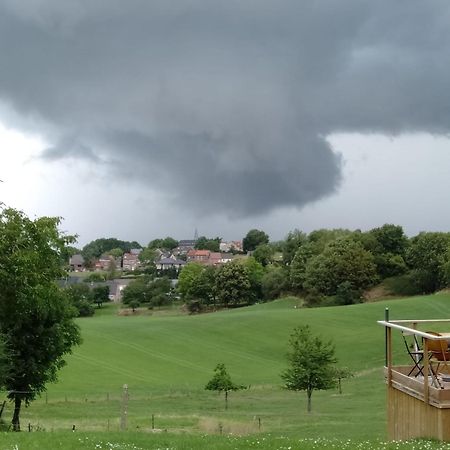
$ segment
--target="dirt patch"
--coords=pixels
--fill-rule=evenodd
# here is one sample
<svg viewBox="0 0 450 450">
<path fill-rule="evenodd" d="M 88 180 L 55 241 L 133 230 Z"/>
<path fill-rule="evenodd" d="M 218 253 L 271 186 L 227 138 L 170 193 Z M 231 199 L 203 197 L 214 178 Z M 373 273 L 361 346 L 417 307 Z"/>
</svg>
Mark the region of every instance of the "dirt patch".
<svg viewBox="0 0 450 450">
<path fill-rule="evenodd" d="M 390 290 L 385 286 L 381 284 L 374 287 L 369 290 L 364 292 L 363 297 L 365 302 L 375 302 L 381 300 L 389 299 L 398 298 L 398 296 L 394 296 Z"/>
<path fill-rule="evenodd" d="M 122 316 L 147 316 L 152 315 L 152 311 L 149 310 L 145 308 L 136 308 L 134 312 L 131 308 L 124 308 L 118 310 L 117 315 Z"/>
</svg>

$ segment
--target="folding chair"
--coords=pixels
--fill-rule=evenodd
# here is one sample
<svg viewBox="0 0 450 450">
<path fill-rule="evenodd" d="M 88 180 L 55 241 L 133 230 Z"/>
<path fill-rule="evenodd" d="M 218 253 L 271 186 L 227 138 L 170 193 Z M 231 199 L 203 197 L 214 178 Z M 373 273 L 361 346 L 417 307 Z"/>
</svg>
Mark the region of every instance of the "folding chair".
<svg viewBox="0 0 450 450">
<path fill-rule="evenodd" d="M 411 369 L 408 374 L 409 377 L 417 368 L 417 372 L 413 375 L 416 377 L 420 375 L 424 376 L 423 369 L 423 364 L 424 352 L 420 348 L 419 343 L 415 334 L 409 332 L 403 331 L 402 336 L 408 353 L 414 363 L 413 367 Z M 407 336 L 413 336 L 409 343 L 408 341 Z"/>
<path fill-rule="evenodd" d="M 430 359 L 431 367 L 433 363 L 437 363 L 435 372 L 437 380 L 441 388 L 444 388 L 442 384 L 439 380 L 437 376 L 439 371 L 442 364 L 447 375 L 449 373 L 449 369 L 448 362 L 450 362 L 450 350 L 448 347 L 448 342 L 444 339 L 439 340 L 428 340 L 428 349 L 430 353 Z M 436 336 L 440 336 L 440 334 L 435 332 L 427 331 L 428 334 L 431 334 Z"/>
</svg>

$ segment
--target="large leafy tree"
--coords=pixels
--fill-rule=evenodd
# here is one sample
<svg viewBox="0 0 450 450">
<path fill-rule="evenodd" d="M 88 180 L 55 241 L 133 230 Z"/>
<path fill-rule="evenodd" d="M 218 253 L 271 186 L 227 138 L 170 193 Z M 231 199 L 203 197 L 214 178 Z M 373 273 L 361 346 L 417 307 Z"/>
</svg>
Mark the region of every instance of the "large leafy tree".
<svg viewBox="0 0 450 450">
<path fill-rule="evenodd" d="M 413 270 L 411 274 L 413 282 L 415 282 L 421 292 L 428 293 L 443 288 L 448 284 L 448 280 L 446 267 L 450 260 L 449 256 L 450 242 L 450 234 L 437 232 L 423 232 L 411 239 L 411 242 L 406 254 L 406 258 L 409 265 Z"/>
<path fill-rule="evenodd" d="M 303 232 L 297 229 L 289 232 L 282 244 L 283 262 L 284 264 L 289 265 L 292 261 L 297 251 L 301 246 L 307 242 L 307 235 Z"/>
<path fill-rule="evenodd" d="M 302 292 L 306 278 L 306 270 L 308 262 L 315 256 L 317 256 L 316 251 L 314 244 L 308 242 L 298 248 L 296 252 L 294 257 L 291 262 L 289 274 L 290 282 L 291 287 L 294 292 Z"/>
<path fill-rule="evenodd" d="M 184 300 L 188 300 L 196 297 L 196 290 L 198 285 L 198 281 L 201 274 L 203 270 L 203 266 L 201 264 L 194 262 L 190 262 L 183 267 L 179 275 L 177 289 L 181 296 Z"/>
<path fill-rule="evenodd" d="M 334 344 L 330 341 L 323 341 L 318 337 L 313 335 L 309 326 L 305 325 L 294 329 L 289 341 L 290 347 L 288 354 L 289 367 L 280 375 L 287 389 L 295 391 L 306 391 L 307 395 L 307 411 L 311 413 L 311 398 L 314 390 L 326 390 L 336 386 L 336 374 L 335 365 L 337 361 L 335 357 L 335 349 Z"/>
<path fill-rule="evenodd" d="M 245 265 L 237 261 L 232 261 L 219 268 L 216 274 L 216 292 L 218 301 L 225 306 L 234 305 L 245 304 L 251 301 L 252 296 L 251 287 L 251 282 L 249 276 L 249 270 Z"/>
<path fill-rule="evenodd" d="M 269 244 L 269 236 L 263 231 L 256 229 L 251 229 L 243 239 L 243 250 L 246 252 L 255 250 L 258 245 L 265 244 Z"/>
<path fill-rule="evenodd" d="M 272 245 L 268 244 L 262 244 L 257 246 L 252 255 L 256 260 L 257 261 L 265 267 L 270 264 L 273 263 L 275 254 L 275 249 Z"/>
<path fill-rule="evenodd" d="M 10 400 L 14 402 L 14 412 L 12 420 L 13 430 L 20 430 L 20 411 L 23 403 L 28 404 L 39 394 L 45 390 L 47 383 L 56 380 L 58 370 L 65 364 L 64 355 L 71 352 L 72 347 L 80 342 L 79 330 L 73 319 L 76 314 L 75 309 L 70 306 L 65 294 L 57 285 L 56 280 L 65 275 L 61 262 L 61 255 L 65 253 L 65 246 L 75 240 L 62 234 L 58 229 L 60 219 L 46 217 L 30 220 L 22 212 L 9 208 L 0 211 L 0 335 L 4 337 L 9 358 L 8 363 L 8 371 L 4 384 Z"/>
<path fill-rule="evenodd" d="M 309 290 L 314 289 L 323 294 L 328 295 L 335 295 L 340 284 L 344 282 L 350 282 L 355 290 L 362 290 L 373 284 L 377 279 L 376 267 L 371 253 L 365 250 L 360 243 L 349 238 L 341 238 L 329 243 L 323 252 L 309 261 L 306 267 L 305 276 L 304 287 Z"/>
</svg>

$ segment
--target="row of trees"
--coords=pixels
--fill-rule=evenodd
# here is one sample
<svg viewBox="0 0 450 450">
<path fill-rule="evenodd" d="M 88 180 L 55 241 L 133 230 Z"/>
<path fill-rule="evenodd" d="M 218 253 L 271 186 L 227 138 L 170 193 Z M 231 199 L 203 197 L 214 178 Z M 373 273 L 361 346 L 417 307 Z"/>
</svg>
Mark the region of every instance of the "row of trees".
<svg viewBox="0 0 450 450">
<path fill-rule="evenodd" d="M 190 263 L 181 271 L 179 283 L 180 295 L 193 306 L 219 304 L 225 306 L 253 303 L 262 300 L 270 300 L 287 293 L 304 296 L 307 306 L 349 304 L 361 301 L 364 291 L 381 282 L 394 295 L 410 295 L 434 292 L 450 285 L 450 233 L 436 232 L 423 232 L 411 238 L 406 236 L 401 226 L 386 224 L 366 232 L 345 230 L 318 230 L 307 234 L 297 230 L 291 231 L 283 241 L 271 242 L 265 232 L 254 229 L 249 231 L 244 239 L 244 248 L 253 255 L 246 260 L 238 261 L 220 268 L 206 267 Z"/>
<path fill-rule="evenodd" d="M 313 298 L 334 296 L 341 303 L 352 303 L 361 296 L 362 291 L 386 279 L 386 286 L 392 290 L 394 294 L 409 294 L 430 293 L 448 286 L 450 282 L 450 233 L 424 232 L 412 238 L 407 238 L 401 226 L 387 224 L 367 232 L 340 230 L 322 230 L 306 235 L 300 232 L 294 232 L 288 238 L 285 245 L 292 244 L 289 239 L 299 244 L 294 252 L 283 252 L 283 257 L 288 267 L 290 287 L 296 292 L 303 292 Z"/>
<path fill-rule="evenodd" d="M 199 310 L 206 306 L 213 306 L 230 307 L 248 305 L 256 302 L 262 297 L 262 283 L 264 275 L 264 268 L 253 257 L 233 261 L 222 266 L 207 266 L 194 262 L 188 263 L 182 270 L 179 276 L 177 289 L 182 299 L 187 302 L 192 312 Z"/>
</svg>

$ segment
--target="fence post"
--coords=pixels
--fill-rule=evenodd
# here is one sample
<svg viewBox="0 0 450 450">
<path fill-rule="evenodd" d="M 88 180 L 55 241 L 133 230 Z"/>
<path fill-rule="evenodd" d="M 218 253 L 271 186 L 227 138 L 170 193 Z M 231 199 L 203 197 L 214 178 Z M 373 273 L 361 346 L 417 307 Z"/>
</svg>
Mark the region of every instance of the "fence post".
<svg viewBox="0 0 450 450">
<path fill-rule="evenodd" d="M 120 428 L 122 431 L 126 430 L 127 425 L 127 421 L 128 401 L 129 400 L 128 385 L 124 383 L 123 388 L 122 408 L 121 415 L 121 421 Z"/>
</svg>

